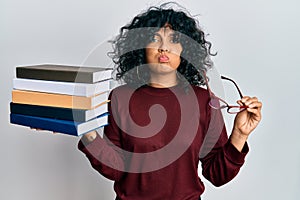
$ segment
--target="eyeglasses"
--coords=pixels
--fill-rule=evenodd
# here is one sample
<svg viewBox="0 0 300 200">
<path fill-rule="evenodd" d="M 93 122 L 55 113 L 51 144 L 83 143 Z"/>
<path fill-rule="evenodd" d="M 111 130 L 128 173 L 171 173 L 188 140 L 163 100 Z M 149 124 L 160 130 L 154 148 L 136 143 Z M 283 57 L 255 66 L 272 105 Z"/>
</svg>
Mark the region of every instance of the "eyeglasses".
<svg viewBox="0 0 300 200">
<path fill-rule="evenodd" d="M 231 114 L 235 114 L 240 112 L 244 110 L 249 107 L 242 105 L 244 106 L 236 105 L 230 105 L 224 100 L 214 95 L 212 91 L 210 89 L 208 85 L 208 80 L 204 72 L 205 80 L 205 82 L 210 95 L 211 99 L 209 103 L 210 106 L 215 109 L 222 109 L 227 108 L 227 112 Z M 239 94 L 240 98 L 243 98 L 241 91 L 237 85 L 236 82 L 231 79 L 224 76 L 221 76 L 222 81 L 223 80 L 227 80 L 233 83 L 235 86 Z"/>
</svg>

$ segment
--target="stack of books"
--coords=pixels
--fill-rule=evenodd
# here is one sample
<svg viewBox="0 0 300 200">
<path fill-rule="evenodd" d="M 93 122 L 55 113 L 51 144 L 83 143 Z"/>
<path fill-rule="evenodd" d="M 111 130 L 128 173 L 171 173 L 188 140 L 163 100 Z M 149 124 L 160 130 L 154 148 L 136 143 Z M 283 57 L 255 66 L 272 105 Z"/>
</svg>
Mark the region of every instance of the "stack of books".
<svg viewBox="0 0 300 200">
<path fill-rule="evenodd" d="M 12 102 L 10 102 L 10 123 L 19 125 L 77 136 L 84 134 L 103 126 L 107 125 L 108 105 L 107 105 L 110 88 L 112 68 L 107 68 L 85 67 L 48 64 L 40 64 L 42 65 L 22 66 L 16 68 L 16 78 L 13 79 Z"/>
</svg>

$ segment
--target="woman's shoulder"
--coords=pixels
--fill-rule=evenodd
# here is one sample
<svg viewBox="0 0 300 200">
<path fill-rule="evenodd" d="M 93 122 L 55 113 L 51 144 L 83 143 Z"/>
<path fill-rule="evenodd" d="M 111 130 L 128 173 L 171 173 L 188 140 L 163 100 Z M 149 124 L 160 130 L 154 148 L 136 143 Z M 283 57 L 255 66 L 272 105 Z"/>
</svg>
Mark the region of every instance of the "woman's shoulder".
<svg viewBox="0 0 300 200">
<path fill-rule="evenodd" d="M 118 84 L 114 85 L 114 86 L 110 93 L 111 94 L 119 95 L 131 93 L 135 91 L 137 89 L 135 89 L 131 86 L 130 86 L 127 84 L 119 84 L 117 85 Z"/>
<path fill-rule="evenodd" d="M 197 97 L 198 101 L 205 102 L 209 101 L 210 97 L 208 90 L 204 87 L 202 86 L 198 86 L 192 85 L 193 90 L 195 94 Z"/>
<path fill-rule="evenodd" d="M 191 87 L 192 87 L 196 95 L 207 96 L 209 97 L 209 93 L 207 89 L 205 87 L 201 86 L 192 85 Z"/>
</svg>

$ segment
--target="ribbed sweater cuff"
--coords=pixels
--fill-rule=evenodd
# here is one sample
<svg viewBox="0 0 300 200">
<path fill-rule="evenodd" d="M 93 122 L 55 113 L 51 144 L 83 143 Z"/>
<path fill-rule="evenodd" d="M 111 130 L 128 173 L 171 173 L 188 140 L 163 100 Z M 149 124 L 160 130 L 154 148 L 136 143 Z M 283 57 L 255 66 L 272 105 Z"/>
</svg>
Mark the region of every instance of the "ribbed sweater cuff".
<svg viewBox="0 0 300 200">
<path fill-rule="evenodd" d="M 225 146 L 225 154 L 228 159 L 232 162 L 238 165 L 242 165 L 244 163 L 245 159 L 246 156 L 249 151 L 249 147 L 247 141 L 245 144 L 241 152 L 239 152 L 233 144 L 229 141 L 228 141 Z"/>
</svg>

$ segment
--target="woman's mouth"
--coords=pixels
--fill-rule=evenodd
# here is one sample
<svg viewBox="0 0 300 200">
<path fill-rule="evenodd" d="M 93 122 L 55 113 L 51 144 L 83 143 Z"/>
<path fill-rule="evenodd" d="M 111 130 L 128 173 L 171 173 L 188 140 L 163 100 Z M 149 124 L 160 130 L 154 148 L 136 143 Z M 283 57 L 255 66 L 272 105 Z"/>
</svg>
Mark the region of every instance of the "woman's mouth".
<svg viewBox="0 0 300 200">
<path fill-rule="evenodd" d="M 160 55 L 159 58 L 159 62 L 164 63 L 169 62 L 169 57 L 165 55 Z"/>
</svg>

